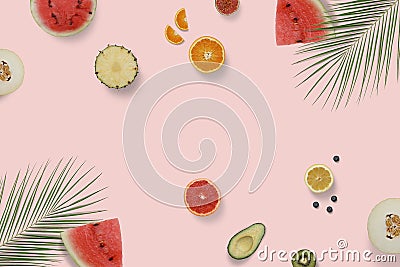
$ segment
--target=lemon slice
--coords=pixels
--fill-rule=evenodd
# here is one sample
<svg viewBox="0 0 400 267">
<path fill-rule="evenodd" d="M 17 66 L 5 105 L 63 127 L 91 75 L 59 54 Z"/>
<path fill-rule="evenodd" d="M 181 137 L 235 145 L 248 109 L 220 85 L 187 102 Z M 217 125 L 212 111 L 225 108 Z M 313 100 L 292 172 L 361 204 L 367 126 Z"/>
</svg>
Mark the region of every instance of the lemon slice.
<svg viewBox="0 0 400 267">
<path fill-rule="evenodd" d="M 315 193 L 320 193 L 324 192 L 328 190 L 332 187 L 334 180 L 333 175 L 331 171 L 326 165 L 320 164 L 315 164 L 308 168 L 305 175 L 305 182 L 308 188 Z"/>
</svg>

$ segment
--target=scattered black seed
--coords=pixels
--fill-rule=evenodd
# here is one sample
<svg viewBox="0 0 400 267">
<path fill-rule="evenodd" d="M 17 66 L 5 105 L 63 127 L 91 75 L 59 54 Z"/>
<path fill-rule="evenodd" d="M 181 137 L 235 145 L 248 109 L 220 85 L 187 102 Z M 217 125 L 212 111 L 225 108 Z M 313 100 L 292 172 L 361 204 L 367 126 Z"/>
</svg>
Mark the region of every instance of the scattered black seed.
<svg viewBox="0 0 400 267">
<path fill-rule="evenodd" d="M 333 158 L 334 162 L 339 162 L 340 161 L 340 157 L 337 155 L 336 154 Z"/>
<path fill-rule="evenodd" d="M 54 23 L 57 24 L 59 23 L 58 20 L 57 16 L 53 13 L 51 13 L 51 17 L 55 19 L 56 22 Z"/>
<path fill-rule="evenodd" d="M 93 14 L 90 10 L 89 13 L 89 14 Z"/>
<path fill-rule="evenodd" d="M 304 41 L 300 40 L 295 41 L 298 43 L 302 43 Z"/>
<path fill-rule="evenodd" d="M 297 23 L 299 19 L 296 17 L 292 19 L 294 20 L 293 21 L 296 23 Z"/>
<path fill-rule="evenodd" d="M 287 8 L 291 6 L 290 2 L 289 4 L 288 2 L 286 5 Z"/>
<path fill-rule="evenodd" d="M 48 0 L 48 5 L 51 9 L 53 7 L 52 4 L 51 0 Z"/>
<path fill-rule="evenodd" d="M 100 73 L 99 72 L 95 72 L 96 75 Z"/>
<path fill-rule="evenodd" d="M 93 226 L 98 226 L 99 224 L 100 223 L 97 223 L 93 224 Z"/>
<path fill-rule="evenodd" d="M 313 206 L 314 208 L 318 208 L 319 206 L 319 202 L 315 201 L 314 203 L 313 201 Z"/>
<path fill-rule="evenodd" d="M 113 261 L 114 257 L 111 257 L 107 260 L 112 261 Z"/>
<path fill-rule="evenodd" d="M 102 241 L 99 246 L 101 247 L 99 248 L 103 248 L 105 245 Z"/>
<path fill-rule="evenodd" d="M 10 81 L 11 79 L 11 77 L 8 77 L 7 81 Z"/>
<path fill-rule="evenodd" d="M 327 209 L 326 209 L 328 213 L 332 213 L 333 212 L 333 208 L 330 206 L 328 206 Z"/>
<path fill-rule="evenodd" d="M 337 196 L 333 195 L 332 197 L 331 195 L 331 201 L 333 202 L 337 202 Z"/>
<path fill-rule="evenodd" d="M 387 235 L 386 237 L 389 239 L 393 239 L 391 236 Z"/>
</svg>

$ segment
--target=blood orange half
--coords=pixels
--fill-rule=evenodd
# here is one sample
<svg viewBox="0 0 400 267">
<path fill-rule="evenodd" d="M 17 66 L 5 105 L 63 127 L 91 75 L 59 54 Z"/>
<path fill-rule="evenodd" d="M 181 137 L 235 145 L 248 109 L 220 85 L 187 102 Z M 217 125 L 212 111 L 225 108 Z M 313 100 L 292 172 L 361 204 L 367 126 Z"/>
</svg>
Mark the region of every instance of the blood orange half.
<svg viewBox="0 0 400 267">
<path fill-rule="evenodd" d="M 219 207 L 221 198 L 219 189 L 213 182 L 209 180 L 204 178 L 200 178 L 192 181 L 188 184 L 185 190 L 184 197 L 185 203 L 189 211 L 195 215 L 200 216 L 206 216 L 210 215 L 216 211 Z"/>
</svg>

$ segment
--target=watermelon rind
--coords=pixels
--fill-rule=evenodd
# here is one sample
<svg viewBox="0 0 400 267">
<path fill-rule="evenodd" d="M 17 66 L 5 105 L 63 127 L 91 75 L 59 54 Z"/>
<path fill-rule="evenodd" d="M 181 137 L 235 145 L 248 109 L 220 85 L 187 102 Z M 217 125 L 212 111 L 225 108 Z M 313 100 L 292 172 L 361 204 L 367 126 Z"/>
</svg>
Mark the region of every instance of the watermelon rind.
<svg viewBox="0 0 400 267">
<path fill-rule="evenodd" d="M 65 230 L 67 231 L 61 233 L 61 237 L 65 247 L 71 257 L 78 266 L 83 267 L 91 267 L 87 265 L 86 264 L 86 263 L 80 260 L 79 257 L 76 256 L 77 254 L 75 250 L 74 246 L 73 246 L 68 234 L 69 230 Z"/>
<path fill-rule="evenodd" d="M 37 10 L 37 6 L 36 4 L 37 0 L 30 0 L 30 5 L 31 13 L 35 21 L 42 30 L 51 35 L 57 37 L 66 37 L 74 35 L 79 33 L 89 26 L 88 25 L 92 22 L 92 21 L 96 12 L 97 4 L 97 0 L 92 0 L 93 6 L 93 10 L 91 15 L 88 19 L 85 24 L 84 24 L 79 28 L 73 31 L 59 32 L 55 32 L 50 29 L 43 23 L 38 11 Z"/>
</svg>

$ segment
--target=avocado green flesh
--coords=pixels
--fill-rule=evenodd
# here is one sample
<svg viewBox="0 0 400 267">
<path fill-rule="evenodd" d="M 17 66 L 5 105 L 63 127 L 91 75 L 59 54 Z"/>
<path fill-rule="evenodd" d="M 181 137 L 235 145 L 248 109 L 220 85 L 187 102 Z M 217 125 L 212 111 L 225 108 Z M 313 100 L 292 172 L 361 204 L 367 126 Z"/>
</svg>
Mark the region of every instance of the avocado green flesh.
<svg viewBox="0 0 400 267">
<path fill-rule="evenodd" d="M 256 223 L 242 230 L 233 236 L 230 240 L 228 244 L 228 252 L 231 257 L 235 259 L 242 259 L 246 258 L 250 256 L 255 252 L 259 245 L 265 233 L 265 226 L 261 223 Z"/>
</svg>

